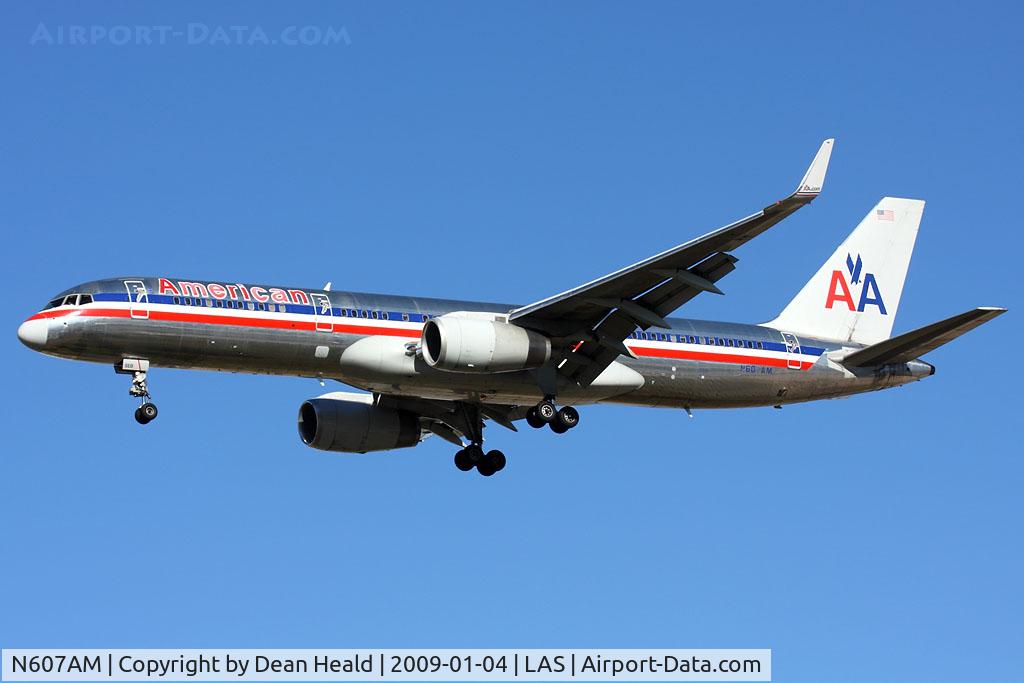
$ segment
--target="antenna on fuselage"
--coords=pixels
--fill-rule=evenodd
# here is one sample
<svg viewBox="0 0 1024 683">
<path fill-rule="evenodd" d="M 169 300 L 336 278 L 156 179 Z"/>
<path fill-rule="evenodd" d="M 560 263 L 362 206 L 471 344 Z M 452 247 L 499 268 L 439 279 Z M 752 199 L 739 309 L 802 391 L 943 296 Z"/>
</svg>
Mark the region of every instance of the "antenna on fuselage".
<svg viewBox="0 0 1024 683">
<path fill-rule="evenodd" d="M 332 282 L 328 281 L 325 285 L 323 289 L 325 291 L 329 291 L 331 290 Z"/>
</svg>

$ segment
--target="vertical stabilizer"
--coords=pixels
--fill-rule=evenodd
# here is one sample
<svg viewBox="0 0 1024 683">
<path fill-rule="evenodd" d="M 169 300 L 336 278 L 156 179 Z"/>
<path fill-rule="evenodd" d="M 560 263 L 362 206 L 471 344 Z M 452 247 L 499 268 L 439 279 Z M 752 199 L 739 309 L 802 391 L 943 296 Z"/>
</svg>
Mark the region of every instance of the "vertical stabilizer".
<svg viewBox="0 0 1024 683">
<path fill-rule="evenodd" d="M 781 330 L 819 338 L 872 345 L 890 337 L 925 204 L 922 200 L 885 197 L 875 206 L 776 319 L 764 324 Z"/>
</svg>

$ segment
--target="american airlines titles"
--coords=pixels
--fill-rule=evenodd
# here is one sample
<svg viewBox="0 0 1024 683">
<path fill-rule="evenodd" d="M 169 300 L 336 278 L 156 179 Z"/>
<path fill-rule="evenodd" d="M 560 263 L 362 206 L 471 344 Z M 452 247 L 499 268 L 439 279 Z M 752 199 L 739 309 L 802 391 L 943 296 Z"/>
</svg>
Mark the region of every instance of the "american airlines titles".
<svg viewBox="0 0 1024 683">
<path fill-rule="evenodd" d="M 310 297 L 305 291 L 297 289 L 283 289 L 274 287 L 248 286 L 241 284 L 232 284 L 224 285 L 217 283 L 204 283 L 189 281 L 180 281 L 174 282 L 165 278 L 159 278 L 159 294 L 166 294 L 180 296 L 215 299 L 222 300 L 229 299 L 246 301 L 263 302 L 310 304 Z"/>
</svg>

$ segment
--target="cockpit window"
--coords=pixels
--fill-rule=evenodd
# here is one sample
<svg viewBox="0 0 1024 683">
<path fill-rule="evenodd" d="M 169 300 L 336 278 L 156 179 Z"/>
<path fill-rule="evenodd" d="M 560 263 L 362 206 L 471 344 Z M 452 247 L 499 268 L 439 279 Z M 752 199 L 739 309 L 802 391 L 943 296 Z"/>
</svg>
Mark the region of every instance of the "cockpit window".
<svg viewBox="0 0 1024 683">
<path fill-rule="evenodd" d="M 79 300 L 79 305 L 83 305 L 92 303 L 92 295 L 86 294 L 81 294 Z"/>
<path fill-rule="evenodd" d="M 44 309 L 44 310 L 54 308 L 61 305 L 63 301 L 63 298 L 58 298 L 48 302 Z"/>
<path fill-rule="evenodd" d="M 63 305 L 69 306 L 73 306 L 77 304 L 78 295 L 73 293 L 72 295 L 68 295 L 64 298 Z"/>
</svg>

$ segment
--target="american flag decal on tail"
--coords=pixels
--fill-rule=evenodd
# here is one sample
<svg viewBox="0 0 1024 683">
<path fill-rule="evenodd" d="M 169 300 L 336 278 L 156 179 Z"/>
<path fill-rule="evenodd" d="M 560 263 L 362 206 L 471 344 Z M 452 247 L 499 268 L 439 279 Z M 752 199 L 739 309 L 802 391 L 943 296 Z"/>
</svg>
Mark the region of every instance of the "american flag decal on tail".
<svg viewBox="0 0 1024 683">
<path fill-rule="evenodd" d="M 885 209 L 876 209 L 876 216 L 877 220 L 884 221 L 894 221 L 894 214 L 893 210 Z"/>
</svg>

